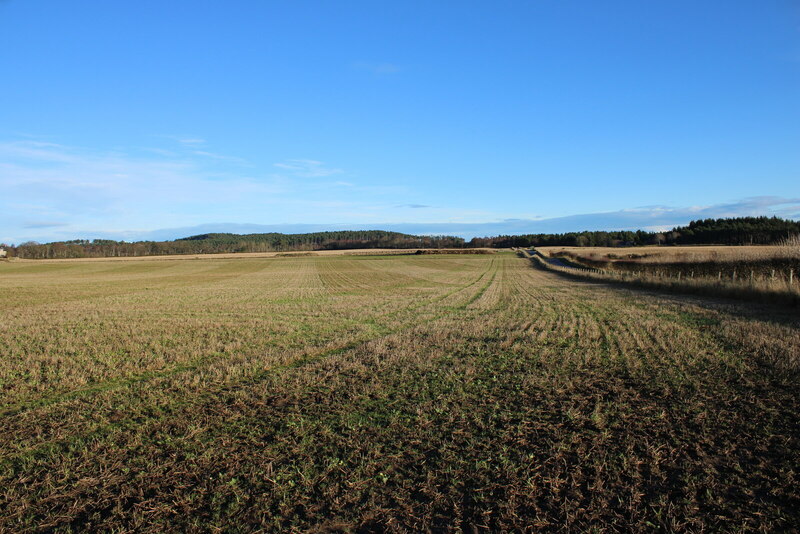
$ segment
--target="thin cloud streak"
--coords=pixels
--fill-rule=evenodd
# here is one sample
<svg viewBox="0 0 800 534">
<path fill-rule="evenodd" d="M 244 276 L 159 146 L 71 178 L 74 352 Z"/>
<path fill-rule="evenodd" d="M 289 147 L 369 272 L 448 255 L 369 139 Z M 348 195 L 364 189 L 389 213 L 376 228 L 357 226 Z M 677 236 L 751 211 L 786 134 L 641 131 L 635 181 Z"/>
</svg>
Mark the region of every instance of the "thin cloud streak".
<svg viewBox="0 0 800 534">
<path fill-rule="evenodd" d="M 500 221 L 480 223 L 470 222 L 458 222 L 426 224 L 400 224 L 395 226 L 411 233 L 419 232 L 456 235 L 468 238 L 482 236 L 537 233 L 559 233 L 589 230 L 608 230 L 669 229 L 687 224 L 692 220 L 729 217 L 774 215 L 790 219 L 800 219 L 800 199 L 775 196 L 760 196 L 746 198 L 735 202 L 704 206 L 679 207 L 659 206 L 638 207 L 610 212 L 602 212 L 570 215 L 561 217 L 538 219 L 505 219 Z"/>
<path fill-rule="evenodd" d="M 36 221 L 32 222 L 24 223 L 23 227 L 28 229 L 51 228 L 68 226 L 68 223 L 62 222 L 53 222 Z"/>
<path fill-rule="evenodd" d="M 166 135 L 159 134 L 154 137 L 168 139 L 178 143 L 187 147 L 195 147 L 207 144 L 206 143 L 206 140 L 202 138 L 195 136 Z"/>
<path fill-rule="evenodd" d="M 313 159 L 284 160 L 278 167 L 283 173 L 259 171 L 254 165 L 204 149 L 186 148 L 137 147 L 130 150 L 101 151 L 34 140 L 0 141 L 0 242 L 15 243 L 32 240 L 42 242 L 107 235 L 130 239 L 157 228 L 202 224 L 207 220 L 262 221 L 292 221 L 300 217 L 315 220 L 353 220 L 364 214 L 376 214 L 369 208 L 383 197 L 397 197 L 396 192 L 378 188 L 360 187 L 349 181 L 324 179 L 345 172 Z M 59 225 L 41 224 L 56 221 Z"/>
<path fill-rule="evenodd" d="M 324 163 L 319 161 L 308 159 L 290 159 L 283 162 L 275 163 L 274 166 L 294 176 L 311 178 L 324 177 L 344 172 L 340 169 L 330 168 L 326 167 Z"/>
<path fill-rule="evenodd" d="M 247 161 L 241 158 L 219 154 L 207 151 L 193 150 L 191 154 L 197 155 L 213 159 L 231 162 L 242 165 L 249 165 Z"/>
<path fill-rule="evenodd" d="M 163 224 L 168 221 L 199 221 L 197 217 L 220 215 L 220 206 L 231 205 L 255 198 L 263 198 L 265 202 L 286 189 L 274 179 L 239 175 L 226 175 L 205 166 L 202 158 L 139 157 L 119 152 L 94 152 L 56 144 L 32 141 L 0 143 L 0 226 L 4 231 L 0 238 L 4 241 L 27 239 L 45 239 L 53 236 L 50 226 L 25 224 L 21 221 L 58 221 L 64 224 L 62 233 L 77 232 L 83 229 L 141 227 L 149 223 Z"/>
</svg>

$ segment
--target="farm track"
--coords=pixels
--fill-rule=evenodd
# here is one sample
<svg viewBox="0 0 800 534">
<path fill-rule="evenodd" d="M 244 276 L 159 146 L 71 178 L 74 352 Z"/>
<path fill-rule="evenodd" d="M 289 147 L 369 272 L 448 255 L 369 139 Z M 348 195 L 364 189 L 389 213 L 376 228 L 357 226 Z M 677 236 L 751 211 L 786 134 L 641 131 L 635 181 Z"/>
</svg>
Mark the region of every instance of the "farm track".
<svg viewBox="0 0 800 534">
<path fill-rule="evenodd" d="M 698 299 L 685 300 L 577 282 L 540 270 L 509 254 L 482 257 L 300 258 L 237 261 L 208 273 L 193 265 L 186 286 L 164 284 L 158 293 L 140 289 L 171 268 L 156 269 L 152 280 L 135 269 L 109 272 L 94 265 L 86 280 L 121 278 L 128 292 L 61 301 L 58 292 L 48 302 L 46 282 L 61 284 L 59 271 L 0 277 L 0 282 L 30 289 L 31 307 L 17 300 L 2 310 L 3 358 L 0 363 L 5 405 L 0 420 L 0 529 L 20 531 L 107 529 L 154 531 L 320 530 L 529 529 L 640 531 L 648 530 L 774 531 L 797 523 L 798 407 L 796 373 L 780 361 L 800 348 L 797 318 L 743 313 L 734 306 Z M 57 364 L 62 375 L 28 375 L 28 386 L 10 383 L 27 367 L 47 369 Z M 85 387 L 68 387 L 84 373 L 96 377 Z M 77 350 L 81 342 L 98 345 L 90 356 Z"/>
</svg>

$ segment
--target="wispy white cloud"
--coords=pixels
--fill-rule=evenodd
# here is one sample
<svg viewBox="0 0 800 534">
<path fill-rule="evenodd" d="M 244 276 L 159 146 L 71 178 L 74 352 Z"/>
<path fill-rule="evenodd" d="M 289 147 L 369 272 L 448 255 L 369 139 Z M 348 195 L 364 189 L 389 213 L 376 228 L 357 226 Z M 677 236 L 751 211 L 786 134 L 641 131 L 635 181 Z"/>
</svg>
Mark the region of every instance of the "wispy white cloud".
<svg viewBox="0 0 800 534">
<path fill-rule="evenodd" d="M 558 233 L 587 230 L 630 230 L 643 229 L 661 231 L 688 224 L 692 220 L 723 217 L 775 215 L 800 221 L 800 199 L 772 196 L 749 197 L 735 202 L 702 206 L 679 207 L 661 206 L 638 207 L 610 212 L 585 213 L 553 218 L 515 218 L 481 222 L 477 215 L 460 218 L 451 216 L 447 222 L 388 222 L 378 225 L 383 229 L 423 235 L 430 234 L 441 234 L 461 236 L 468 239 L 472 237 L 540 233 Z M 339 229 L 362 229 L 375 225 L 363 224 L 353 224 Z"/>
<path fill-rule="evenodd" d="M 154 136 L 157 137 L 167 139 L 178 143 L 181 145 L 189 147 L 194 147 L 201 146 L 206 144 L 206 140 L 202 138 L 196 136 L 178 135 L 166 135 L 161 134 Z"/>
<path fill-rule="evenodd" d="M 274 164 L 274 166 L 291 175 L 299 177 L 308 177 L 313 178 L 320 177 L 324 177 L 336 174 L 340 174 L 344 171 L 340 169 L 326 167 L 323 162 L 309 159 L 290 159 L 283 162 Z"/>
<path fill-rule="evenodd" d="M 24 223 L 23 227 L 27 229 L 52 228 L 68 226 L 68 223 L 62 222 L 35 221 L 34 221 Z"/>
<path fill-rule="evenodd" d="M 261 169 L 240 159 L 227 156 L 206 148 L 176 145 L 109 150 L 96 150 L 39 140 L 0 140 L 0 242 L 45 241 L 103 236 L 131 239 L 155 228 L 180 227 L 216 220 L 226 220 L 239 223 L 288 221 L 301 222 L 348 221 L 366 213 L 374 219 L 382 213 L 369 207 L 381 198 L 399 197 L 395 191 L 359 186 L 345 179 L 329 179 L 344 172 L 313 159 L 291 159 Z"/>
<path fill-rule="evenodd" d="M 75 150 L 55 143 L 36 141 L 23 141 L 9 142 L 0 144 L 0 157 L 10 157 L 21 158 L 42 163 L 67 163 L 74 162 L 78 157 Z"/>
<path fill-rule="evenodd" d="M 236 157 L 230 156 L 225 155 L 212 152 L 200 150 L 192 150 L 191 154 L 197 155 L 209 158 L 238 164 L 243 165 L 248 165 L 248 162 L 244 159 Z"/>
<path fill-rule="evenodd" d="M 52 143 L 33 141 L 0 142 L 0 226 L 4 231 L 0 239 L 8 241 L 41 234 L 34 231 L 57 228 L 48 221 L 59 221 L 58 230 L 65 232 L 80 229 L 139 228 L 172 220 L 177 224 L 183 220 L 201 221 L 205 214 L 213 213 L 226 204 L 239 202 L 253 204 L 253 198 L 267 202 L 286 189 L 273 178 L 225 173 L 205 165 L 203 155 L 171 157 L 167 154 L 149 157 L 117 151 L 94 151 Z"/>
<path fill-rule="evenodd" d="M 178 157 L 179 155 L 178 153 L 172 150 L 168 150 L 160 148 L 152 147 L 146 147 L 141 150 L 152 153 L 167 157 Z"/>
<path fill-rule="evenodd" d="M 349 178 L 345 172 L 314 159 L 291 159 L 263 168 L 247 167 L 227 158 L 214 158 L 214 150 L 182 147 L 170 150 L 93 150 L 35 139 L 0 142 L 0 242 L 45 241 L 106 235 L 135 240 L 158 228 L 189 227 L 222 220 L 234 224 L 257 223 L 311 223 L 332 228 L 383 228 L 416 233 L 443 233 L 466 236 L 604 229 L 670 228 L 700 218 L 752 215 L 776 215 L 800 220 L 800 197 L 756 196 L 726 203 L 681 207 L 659 205 L 643 206 L 611 212 L 586 213 L 546 219 L 529 216 L 510 220 L 490 211 L 443 205 L 441 198 L 430 198 L 431 204 L 417 203 L 420 194 L 401 184 L 360 185 L 327 177 Z"/>
<path fill-rule="evenodd" d="M 205 148 L 207 141 L 199 137 L 178 136 L 172 135 L 160 135 L 156 137 L 168 139 L 175 142 L 178 146 L 173 145 L 170 150 L 160 147 L 150 147 L 143 149 L 146 151 L 168 157 L 193 156 L 199 156 L 211 159 L 244 165 L 249 165 L 248 161 L 242 158 L 219 153 Z"/>
</svg>

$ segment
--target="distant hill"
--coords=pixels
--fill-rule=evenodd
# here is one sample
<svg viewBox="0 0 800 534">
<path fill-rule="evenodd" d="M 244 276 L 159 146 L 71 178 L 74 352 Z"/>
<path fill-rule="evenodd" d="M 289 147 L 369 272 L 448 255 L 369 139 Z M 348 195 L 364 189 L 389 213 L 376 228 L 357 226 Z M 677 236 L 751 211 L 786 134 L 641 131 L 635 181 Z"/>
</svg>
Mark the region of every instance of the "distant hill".
<svg viewBox="0 0 800 534">
<path fill-rule="evenodd" d="M 43 244 L 29 243 L 10 248 L 11 255 L 29 259 L 107 257 L 125 257 L 159 255 L 287 251 L 329 250 L 382 248 L 403 249 L 428 248 L 460 248 L 465 246 L 463 238 L 448 236 L 418 236 L 378 230 L 363 231 L 341 231 L 294 234 L 269 233 L 257 234 L 207 233 L 169 241 L 146 241 L 130 242 L 107 240 L 75 240 Z"/>
<path fill-rule="evenodd" d="M 462 238 L 450 236 L 419 236 L 381 230 L 316 232 L 299 234 L 261 233 L 254 234 L 206 233 L 169 241 L 146 241 L 130 242 L 107 240 L 76 240 L 43 244 L 25 243 L 15 247 L 8 247 L 9 255 L 32 259 L 162 255 L 285 251 L 335 250 L 363 248 L 390 248 L 394 249 L 488 247 L 499 248 L 541 246 L 634 246 L 657 244 L 712 244 L 731 245 L 774 244 L 791 235 L 800 234 L 800 222 L 774 217 L 739 217 L 692 221 L 689 225 L 675 228 L 668 232 L 632 231 L 589 231 L 558 234 L 532 234 L 475 238 L 466 243 Z"/>
</svg>

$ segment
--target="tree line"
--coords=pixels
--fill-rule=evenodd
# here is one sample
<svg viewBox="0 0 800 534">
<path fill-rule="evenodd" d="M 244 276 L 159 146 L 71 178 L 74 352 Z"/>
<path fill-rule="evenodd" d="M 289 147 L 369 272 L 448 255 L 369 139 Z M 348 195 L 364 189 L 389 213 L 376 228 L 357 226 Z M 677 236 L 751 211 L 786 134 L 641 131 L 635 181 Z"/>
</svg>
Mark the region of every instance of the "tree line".
<svg viewBox="0 0 800 534">
<path fill-rule="evenodd" d="M 641 230 L 631 231 L 587 231 L 556 234 L 533 234 L 474 238 L 466 245 L 472 247 L 495 247 L 499 248 L 547 246 L 610 247 L 657 245 L 759 245 L 776 244 L 790 236 L 800 234 L 800 222 L 774 217 L 760 217 L 712 218 L 693 221 L 686 226 L 677 227 L 665 232 L 654 232 Z"/>
<path fill-rule="evenodd" d="M 262 233 L 256 234 L 207 233 L 169 241 L 145 241 L 129 242 L 100 239 L 63 241 L 43 244 L 28 242 L 15 247 L 2 245 L 11 256 L 35 259 L 61 258 L 121 257 L 160 255 L 290 251 L 302 251 L 371 248 L 407 249 L 424 248 L 472 248 L 485 247 L 496 248 L 550 246 L 583 246 L 617 247 L 625 246 L 718 244 L 727 245 L 774 244 L 792 235 L 800 235 L 800 222 L 774 217 L 739 217 L 698 220 L 666 232 L 637 231 L 589 231 L 552 234 L 547 233 L 473 238 L 468 242 L 457 236 L 419 236 L 381 230 L 320 232 L 301 234 Z"/>
<path fill-rule="evenodd" d="M 262 234 L 251 234 L 209 233 L 168 241 L 146 241 L 128 242 L 103 239 L 87 240 L 74 240 L 42 244 L 30 242 L 7 248 L 11 256 L 34 259 L 116 257 L 155 256 L 162 255 L 300 251 L 370 248 L 408 249 L 419 248 L 461 248 L 465 246 L 464 238 L 449 236 L 418 236 L 378 230 L 364 231 L 342 231 L 295 234 L 268 233 Z"/>
</svg>

